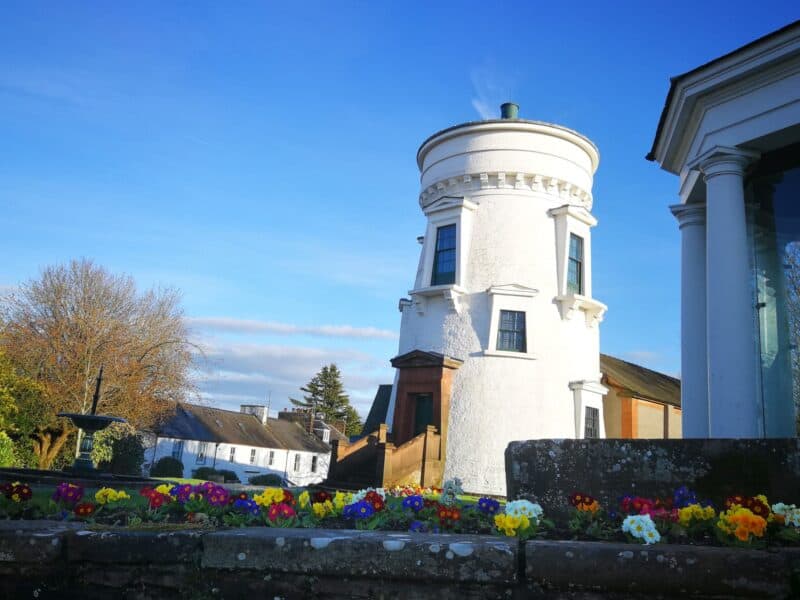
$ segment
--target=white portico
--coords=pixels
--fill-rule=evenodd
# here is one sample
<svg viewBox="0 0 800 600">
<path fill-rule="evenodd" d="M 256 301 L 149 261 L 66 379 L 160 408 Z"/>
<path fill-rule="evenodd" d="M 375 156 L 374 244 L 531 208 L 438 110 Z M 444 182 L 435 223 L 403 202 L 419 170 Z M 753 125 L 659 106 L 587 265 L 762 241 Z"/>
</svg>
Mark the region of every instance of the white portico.
<svg viewBox="0 0 800 600">
<path fill-rule="evenodd" d="M 682 234 L 682 397 L 684 437 L 744 438 L 763 437 L 787 437 L 795 435 L 794 395 L 798 384 L 797 328 L 798 302 L 792 283 L 797 273 L 795 255 L 800 247 L 800 218 L 797 195 L 800 167 L 800 21 L 672 80 L 672 84 L 649 158 L 680 177 L 680 203 L 672 207 Z"/>
<path fill-rule="evenodd" d="M 428 424 L 441 429 L 446 455 L 444 478 L 460 477 L 468 491 L 501 494 L 505 492 L 504 450 L 510 441 L 518 439 L 604 437 L 603 396 L 607 389 L 600 384 L 599 326 L 607 307 L 593 298 L 591 269 L 592 181 L 599 160 L 596 148 L 586 137 L 560 126 L 516 118 L 516 105 L 504 105 L 504 119 L 462 124 L 436 133 L 422 144 L 417 157 L 422 179 L 419 205 L 428 220 L 413 288 L 399 306 L 402 313 L 397 374 L 389 414 L 395 442 L 398 446 L 422 434 Z"/>
</svg>

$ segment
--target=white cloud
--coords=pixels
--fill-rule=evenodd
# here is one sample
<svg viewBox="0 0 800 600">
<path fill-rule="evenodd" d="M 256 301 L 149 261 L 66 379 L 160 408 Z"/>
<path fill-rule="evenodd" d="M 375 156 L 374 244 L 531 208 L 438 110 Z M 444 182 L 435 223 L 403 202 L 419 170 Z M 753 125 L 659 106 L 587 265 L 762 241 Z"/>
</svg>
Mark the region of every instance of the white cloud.
<svg viewBox="0 0 800 600">
<path fill-rule="evenodd" d="M 473 107 L 482 119 L 495 119 L 499 117 L 499 105 L 511 100 L 512 85 L 511 78 L 501 73 L 499 69 L 490 61 L 472 70 L 470 76 L 473 85 L 474 95 L 471 101 Z"/>
<path fill-rule="evenodd" d="M 336 325 L 302 326 L 286 323 L 232 318 L 226 317 L 191 317 L 185 319 L 186 324 L 191 327 L 239 333 L 270 333 L 282 335 L 306 335 L 343 338 L 397 339 L 398 335 L 396 332 L 372 327 L 357 327 L 349 325 Z"/>
</svg>

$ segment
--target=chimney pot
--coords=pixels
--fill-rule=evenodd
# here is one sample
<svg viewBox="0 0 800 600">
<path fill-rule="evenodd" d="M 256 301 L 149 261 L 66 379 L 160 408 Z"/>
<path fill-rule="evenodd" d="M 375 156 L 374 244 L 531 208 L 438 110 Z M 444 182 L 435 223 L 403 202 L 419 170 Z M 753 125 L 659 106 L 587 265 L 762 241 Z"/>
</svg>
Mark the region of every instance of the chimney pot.
<svg viewBox="0 0 800 600">
<path fill-rule="evenodd" d="M 519 119 L 519 107 L 517 104 L 510 102 L 506 102 L 501 105 L 501 119 Z"/>
</svg>

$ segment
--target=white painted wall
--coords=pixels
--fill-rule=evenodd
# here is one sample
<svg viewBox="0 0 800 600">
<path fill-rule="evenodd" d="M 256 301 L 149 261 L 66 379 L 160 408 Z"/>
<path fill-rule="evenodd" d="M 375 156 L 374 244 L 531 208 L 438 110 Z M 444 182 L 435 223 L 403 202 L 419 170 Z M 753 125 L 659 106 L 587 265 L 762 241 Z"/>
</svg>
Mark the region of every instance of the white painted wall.
<svg viewBox="0 0 800 600">
<path fill-rule="evenodd" d="M 537 438 L 573 438 L 582 434 L 576 428 L 576 401 L 570 382 L 599 382 L 599 322 L 606 307 L 589 297 L 591 289 L 591 186 L 599 155 L 594 147 L 585 137 L 555 125 L 509 120 L 467 125 L 439 133 L 424 143 L 417 158 L 422 174 L 421 207 L 429 220 L 414 289 L 410 291 L 413 303 L 402 309 L 399 355 L 417 349 L 442 353 L 465 361 L 454 377 L 451 403 L 445 478 L 460 477 L 469 492 L 505 494 L 504 450 L 510 441 Z M 458 262 L 455 286 L 429 286 L 438 224 L 457 223 Z M 496 317 L 500 309 L 526 311 L 527 353 L 496 353 Z M 569 230 L 584 237 L 585 297 L 567 297 L 563 288 Z M 574 205 L 567 211 L 547 212 L 565 205 Z"/>
<path fill-rule="evenodd" d="M 201 442 L 184 439 L 181 460 L 184 466 L 183 477 L 192 477 L 192 471 L 203 466 L 234 471 L 242 483 L 247 483 L 251 477 L 263 474 L 275 474 L 289 481 L 291 485 L 303 486 L 319 483 L 327 477 L 331 453 L 314 453 L 294 450 L 259 448 L 241 445 L 219 444 L 216 449 L 216 461 L 214 458 L 215 444 L 207 442 L 207 454 L 204 462 L 198 464 L 197 459 Z M 153 449 L 149 449 L 147 456 L 153 465 L 159 459 L 165 456 L 172 456 L 173 446 L 177 440 L 166 438 L 159 438 Z M 251 449 L 256 451 L 255 463 L 251 464 L 250 460 Z M 235 447 L 234 460 L 230 460 L 230 449 Z M 313 457 L 317 458 L 316 469 L 312 471 Z M 299 456 L 297 468 L 295 470 L 295 456 Z"/>
</svg>

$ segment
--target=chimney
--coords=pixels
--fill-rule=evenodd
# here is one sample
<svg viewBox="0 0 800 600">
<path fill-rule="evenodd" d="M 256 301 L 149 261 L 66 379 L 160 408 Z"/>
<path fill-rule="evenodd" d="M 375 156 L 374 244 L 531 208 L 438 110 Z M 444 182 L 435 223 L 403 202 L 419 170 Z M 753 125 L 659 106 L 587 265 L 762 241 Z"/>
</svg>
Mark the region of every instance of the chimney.
<svg viewBox="0 0 800 600">
<path fill-rule="evenodd" d="M 517 104 L 510 102 L 506 102 L 501 105 L 501 119 L 519 119 L 519 107 Z"/>
</svg>

